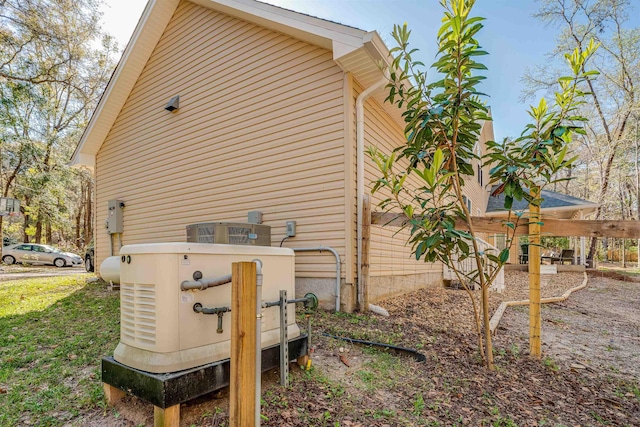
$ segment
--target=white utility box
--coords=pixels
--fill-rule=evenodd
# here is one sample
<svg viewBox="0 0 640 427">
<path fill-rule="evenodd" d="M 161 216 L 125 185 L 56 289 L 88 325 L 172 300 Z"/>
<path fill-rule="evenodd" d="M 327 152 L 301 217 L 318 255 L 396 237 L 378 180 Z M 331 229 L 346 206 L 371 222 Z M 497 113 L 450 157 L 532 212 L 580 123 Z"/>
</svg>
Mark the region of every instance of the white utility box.
<svg viewBox="0 0 640 427">
<path fill-rule="evenodd" d="M 122 364 L 144 371 L 156 373 L 174 372 L 230 358 L 230 341 L 231 313 L 224 313 L 222 333 L 218 332 L 218 315 L 201 314 L 194 311 L 194 304 L 199 303 L 206 308 L 231 307 L 231 283 L 202 290 L 181 291 L 181 282 L 194 280 L 194 272 L 199 271 L 204 279 L 211 279 L 231 274 L 233 262 L 249 262 L 258 259 L 262 262 L 263 283 L 262 290 L 262 302 L 279 301 L 279 290 L 286 290 L 288 298 L 293 299 L 295 295 L 295 265 L 294 252 L 288 248 L 198 243 L 159 243 L 127 245 L 122 247 L 120 253 L 121 337 L 113 358 Z M 263 348 L 278 344 L 280 339 L 279 307 L 263 308 L 261 340 Z M 295 304 L 289 304 L 287 308 L 288 330 L 289 339 L 300 336 L 300 331 L 295 321 Z"/>
</svg>

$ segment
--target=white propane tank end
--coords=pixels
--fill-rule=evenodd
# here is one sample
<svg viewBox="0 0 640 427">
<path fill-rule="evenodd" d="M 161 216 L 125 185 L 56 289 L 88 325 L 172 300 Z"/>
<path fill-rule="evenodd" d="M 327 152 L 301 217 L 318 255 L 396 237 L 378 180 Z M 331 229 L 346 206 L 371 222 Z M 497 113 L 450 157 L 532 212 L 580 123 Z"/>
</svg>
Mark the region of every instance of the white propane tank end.
<svg viewBox="0 0 640 427">
<path fill-rule="evenodd" d="M 99 270 L 99 274 L 102 279 L 106 282 L 110 282 L 113 284 L 120 285 L 120 256 L 112 256 L 105 259 L 101 264 Z"/>
</svg>

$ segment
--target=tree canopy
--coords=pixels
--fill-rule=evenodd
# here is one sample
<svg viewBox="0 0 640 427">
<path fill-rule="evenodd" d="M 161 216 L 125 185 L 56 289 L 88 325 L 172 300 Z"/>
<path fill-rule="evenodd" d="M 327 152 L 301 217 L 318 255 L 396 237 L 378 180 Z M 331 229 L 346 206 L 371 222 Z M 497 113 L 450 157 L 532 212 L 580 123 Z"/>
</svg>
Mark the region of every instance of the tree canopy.
<svg viewBox="0 0 640 427">
<path fill-rule="evenodd" d="M 28 241 L 60 243 L 69 246 L 81 246 L 89 240 L 92 233 L 91 211 L 92 189 L 91 175 L 84 171 L 72 169 L 68 166 L 69 158 L 113 70 L 116 45 L 111 37 L 101 31 L 99 24 L 101 2 L 92 0 L 6 0 L 0 3 L 0 151 L 2 159 L 0 166 L 0 189 L 2 197 L 15 197 L 21 201 L 22 218 L 0 221 L 0 228 L 13 238 Z"/>
</svg>

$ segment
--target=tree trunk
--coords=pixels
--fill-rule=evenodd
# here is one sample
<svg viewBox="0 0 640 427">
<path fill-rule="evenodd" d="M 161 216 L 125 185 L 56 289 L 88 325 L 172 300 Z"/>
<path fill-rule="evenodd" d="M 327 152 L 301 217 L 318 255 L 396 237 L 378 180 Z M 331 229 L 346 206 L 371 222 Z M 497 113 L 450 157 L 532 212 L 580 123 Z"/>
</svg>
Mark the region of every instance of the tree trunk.
<svg viewBox="0 0 640 427">
<path fill-rule="evenodd" d="M 602 208 L 609 184 L 609 177 L 612 166 L 615 156 L 615 150 L 607 159 L 603 173 L 602 178 L 598 200 L 599 205 L 596 209 L 595 219 L 598 220 L 602 219 L 603 208 Z M 594 237 L 591 239 L 589 252 L 587 258 L 589 265 L 594 266 L 593 260 L 595 255 L 596 248 L 597 242 L 597 237 Z"/>
<path fill-rule="evenodd" d="M 2 258 L 2 248 L 4 245 L 3 225 L 3 221 L 4 217 L 2 216 L 0 216 L 0 239 L 1 237 L 3 241 L 1 245 L 0 243 L 0 261 Z"/>
<path fill-rule="evenodd" d="M 79 209 L 75 216 L 75 236 L 74 241 L 76 246 L 80 247 L 81 245 L 81 218 L 83 217 L 83 213 L 82 204 L 81 204 Z"/>
<path fill-rule="evenodd" d="M 27 229 L 29 225 L 29 219 L 30 221 L 29 215 L 25 213 L 24 215 L 23 228 L 23 242 L 26 243 L 30 243 L 30 239 L 27 233 Z"/>
<path fill-rule="evenodd" d="M 639 149 L 640 141 L 640 134 L 639 127 L 640 115 L 634 115 L 635 120 L 636 122 L 634 139 L 635 145 L 635 186 L 636 208 L 636 219 L 640 222 L 640 174 L 639 155 L 640 147 Z M 637 267 L 640 268 L 640 239 L 637 239 L 637 250 L 638 256 L 637 263 Z"/>
<path fill-rule="evenodd" d="M 52 244 L 53 242 L 52 230 L 52 226 L 50 220 L 47 220 L 45 226 L 45 235 L 46 243 L 48 244 Z"/>
<path fill-rule="evenodd" d="M 42 221 L 39 216 L 38 219 L 36 223 L 36 229 L 34 238 L 34 242 L 40 244 L 42 239 Z"/>
</svg>

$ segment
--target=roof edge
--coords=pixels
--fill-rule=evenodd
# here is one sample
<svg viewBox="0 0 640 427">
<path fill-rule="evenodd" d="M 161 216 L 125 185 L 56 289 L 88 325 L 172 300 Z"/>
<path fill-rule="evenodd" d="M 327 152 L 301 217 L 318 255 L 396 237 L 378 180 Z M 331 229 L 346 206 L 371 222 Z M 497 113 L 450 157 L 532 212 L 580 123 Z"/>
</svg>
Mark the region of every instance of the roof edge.
<svg viewBox="0 0 640 427">
<path fill-rule="evenodd" d="M 95 162 L 95 156 L 103 143 L 175 11 L 181 0 L 149 0 L 139 21 L 84 132 L 70 160 L 71 166 L 95 166 L 86 162 Z M 371 64 L 367 68 L 370 73 L 381 65 L 389 65 L 391 56 L 388 49 L 376 31 L 369 32 L 254 0 L 188 0 L 196 4 L 244 20 L 326 49 L 334 53 L 334 60 L 339 63 L 338 58 L 363 49 L 371 59 Z"/>
<path fill-rule="evenodd" d="M 123 53 L 90 119 L 70 160 L 70 166 L 94 166 L 84 163 L 84 159 L 92 157 L 95 163 L 95 156 L 116 119 L 161 36 L 177 7 L 180 0 L 149 0 Z M 148 22 L 156 23 L 155 28 L 147 29 Z M 86 144 L 93 145 L 93 150 L 85 151 Z"/>
<path fill-rule="evenodd" d="M 543 213 L 547 212 L 578 211 L 592 211 L 598 208 L 600 206 L 596 203 L 591 203 L 587 204 L 575 205 L 570 206 L 548 207 L 542 208 L 541 206 L 540 212 Z M 502 217 L 508 214 L 509 211 L 505 210 L 499 210 L 493 211 L 485 212 L 484 217 Z"/>
</svg>

